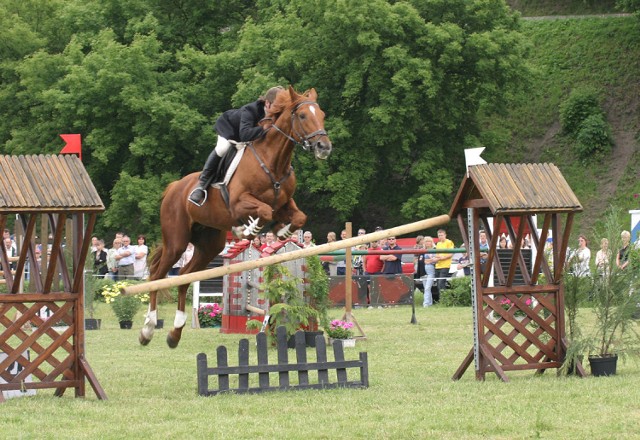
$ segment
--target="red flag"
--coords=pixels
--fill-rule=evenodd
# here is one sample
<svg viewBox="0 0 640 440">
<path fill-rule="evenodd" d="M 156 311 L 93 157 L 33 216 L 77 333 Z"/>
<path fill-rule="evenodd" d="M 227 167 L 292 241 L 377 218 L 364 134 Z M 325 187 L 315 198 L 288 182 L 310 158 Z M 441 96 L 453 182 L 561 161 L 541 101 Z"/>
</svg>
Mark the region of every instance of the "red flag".
<svg viewBox="0 0 640 440">
<path fill-rule="evenodd" d="M 81 148 L 82 150 L 81 141 L 81 134 L 61 134 L 60 137 L 67 143 L 60 152 L 60 154 L 77 154 L 82 162 L 82 155 Z"/>
</svg>

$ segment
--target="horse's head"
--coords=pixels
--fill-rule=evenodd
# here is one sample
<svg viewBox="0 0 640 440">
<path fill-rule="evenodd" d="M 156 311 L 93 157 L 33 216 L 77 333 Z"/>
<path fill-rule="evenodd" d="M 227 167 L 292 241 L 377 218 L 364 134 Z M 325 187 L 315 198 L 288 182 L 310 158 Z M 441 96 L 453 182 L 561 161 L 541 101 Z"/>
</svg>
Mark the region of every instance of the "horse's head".
<svg viewBox="0 0 640 440">
<path fill-rule="evenodd" d="M 317 159 L 325 159 L 330 155 L 332 148 L 331 142 L 324 128 L 324 113 L 316 102 L 317 96 L 315 89 L 311 89 L 303 94 L 297 94 L 290 85 L 288 91 L 279 92 L 267 116 L 276 122 L 272 125 L 279 131 L 278 123 L 282 120 L 280 116 L 285 116 L 290 111 L 290 133 L 282 133 L 295 143 L 300 145 L 306 150 L 312 150 Z"/>
</svg>

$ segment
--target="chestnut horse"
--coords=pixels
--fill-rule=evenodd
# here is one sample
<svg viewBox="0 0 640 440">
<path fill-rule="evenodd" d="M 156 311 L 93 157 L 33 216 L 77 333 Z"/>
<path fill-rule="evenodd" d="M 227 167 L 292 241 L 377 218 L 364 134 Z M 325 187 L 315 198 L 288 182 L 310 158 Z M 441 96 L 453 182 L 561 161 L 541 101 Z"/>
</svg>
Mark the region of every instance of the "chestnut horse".
<svg viewBox="0 0 640 440">
<path fill-rule="evenodd" d="M 181 268 L 180 275 L 203 270 L 225 247 L 227 231 L 234 229 L 235 233 L 250 239 L 256 236 L 267 223 L 275 222 L 274 230 L 279 238 L 286 239 L 296 230 L 302 227 L 306 220 L 306 215 L 298 209 L 292 197 L 296 187 L 296 179 L 291 164 L 295 147 L 299 145 L 306 150 L 311 149 L 317 159 L 327 159 L 333 146 L 324 128 L 324 113 L 316 103 L 317 93 L 312 89 L 303 94 L 298 94 L 290 87 L 278 94 L 269 112 L 261 123 L 266 132 L 265 136 L 247 145 L 237 168 L 227 185 L 228 191 L 228 205 L 224 200 L 219 188 L 209 186 L 206 202 L 200 207 L 188 201 L 188 196 L 198 183 L 199 173 L 194 173 L 168 185 L 164 193 L 160 210 L 162 245 L 154 255 L 150 267 L 150 280 L 162 279 L 183 254 L 189 242 L 194 244 L 194 255 L 188 264 Z M 167 337 L 167 344 L 173 348 L 178 345 L 186 319 L 185 309 L 188 284 L 179 286 L 178 305 L 174 325 Z M 156 290 L 150 293 L 149 309 L 139 338 L 140 344 L 147 345 L 152 338 L 157 318 Z"/>
</svg>

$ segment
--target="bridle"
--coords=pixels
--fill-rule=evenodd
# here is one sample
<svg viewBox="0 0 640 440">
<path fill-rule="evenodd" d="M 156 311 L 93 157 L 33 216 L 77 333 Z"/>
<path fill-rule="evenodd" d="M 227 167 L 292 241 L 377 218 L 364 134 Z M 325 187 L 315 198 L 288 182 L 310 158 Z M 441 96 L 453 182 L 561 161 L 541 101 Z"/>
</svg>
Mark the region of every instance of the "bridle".
<svg viewBox="0 0 640 440">
<path fill-rule="evenodd" d="M 296 145 L 300 145 L 305 151 L 309 151 L 312 145 L 310 140 L 316 137 L 322 136 L 326 136 L 327 132 L 323 129 L 315 131 L 309 134 L 305 133 L 303 129 L 301 134 L 295 127 L 296 123 L 299 119 L 296 113 L 299 108 L 304 105 L 309 105 L 316 104 L 316 102 L 308 100 L 306 101 L 302 101 L 295 106 L 291 111 L 292 133 L 299 138 L 297 139 L 281 130 L 274 122 L 271 126 L 272 127 Z"/>
<path fill-rule="evenodd" d="M 297 140 L 291 135 L 286 133 L 279 128 L 275 122 L 270 126 L 283 135 L 295 145 L 300 145 L 306 151 L 310 151 L 312 144 L 310 140 L 319 136 L 327 136 L 326 130 L 317 130 L 307 135 L 302 129 L 302 133 L 295 129 L 295 122 L 300 120 L 296 116 L 296 111 L 302 106 L 316 104 L 315 101 L 306 100 L 299 103 L 291 110 L 291 116 L 292 134 L 298 138 Z M 281 190 L 282 184 L 289 178 L 293 170 L 291 166 L 286 174 L 284 174 L 278 181 L 274 176 L 267 166 L 258 154 L 251 142 L 248 146 L 256 158 L 260 166 L 270 179 L 274 190 L 274 200 L 271 206 L 274 210 Z"/>
</svg>

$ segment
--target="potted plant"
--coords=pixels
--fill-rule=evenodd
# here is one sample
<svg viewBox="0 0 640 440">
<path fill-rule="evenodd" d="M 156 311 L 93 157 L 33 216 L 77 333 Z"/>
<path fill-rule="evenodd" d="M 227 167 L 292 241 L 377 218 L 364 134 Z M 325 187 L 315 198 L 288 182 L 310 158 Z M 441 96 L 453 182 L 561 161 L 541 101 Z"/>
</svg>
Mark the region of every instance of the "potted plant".
<svg viewBox="0 0 640 440">
<path fill-rule="evenodd" d="M 270 302 L 269 314 L 268 333 L 271 343 L 275 343 L 275 329 L 280 326 L 284 326 L 287 332 L 290 347 L 292 347 L 295 332 L 308 326 L 310 318 L 317 318 L 317 312 L 307 304 L 299 287 L 300 280 L 291 276 L 290 271 L 281 264 L 267 266 L 264 270 L 261 295 Z M 255 320 L 247 321 L 247 329 L 255 329 L 260 327 L 261 323 Z"/>
<path fill-rule="evenodd" d="M 329 344 L 332 344 L 333 340 L 341 340 L 343 347 L 355 347 L 355 339 L 353 339 L 353 333 L 352 329 L 354 324 L 352 322 L 348 322 L 340 320 L 332 320 L 328 328 L 326 328 L 326 332 L 329 338 Z"/>
<path fill-rule="evenodd" d="M 618 356 L 637 353 L 640 346 L 640 335 L 635 328 L 634 314 L 640 301 L 640 280 L 638 276 L 638 250 L 633 250 L 631 245 L 627 250 L 630 264 L 625 267 L 619 267 L 616 263 L 617 251 L 623 248 L 620 232 L 619 210 L 610 209 L 605 217 L 604 236 L 608 238 L 611 250 L 604 269 L 589 282 L 584 281 L 578 284 L 583 296 L 589 296 L 593 305 L 595 324 L 591 333 L 584 337 L 576 329 L 572 329 L 571 344 L 567 352 L 567 358 L 571 361 L 582 354 L 588 355 L 592 374 L 596 376 L 616 374 Z"/>
<path fill-rule="evenodd" d="M 328 310 L 331 304 L 329 298 L 329 278 L 326 273 L 318 256 L 311 256 L 306 259 L 306 264 L 308 280 L 308 286 L 305 292 L 307 296 L 309 306 L 316 311 L 317 318 L 310 318 L 310 323 L 307 330 L 305 330 L 305 337 L 307 346 L 315 347 L 315 337 L 324 333 L 318 327 L 327 328 L 329 324 Z"/>
<path fill-rule="evenodd" d="M 211 304 L 205 304 L 200 306 L 198 310 L 198 320 L 200 328 L 213 328 L 220 327 L 222 322 L 222 309 L 218 303 L 213 303 Z"/>
<path fill-rule="evenodd" d="M 109 285 L 104 288 L 101 293 L 107 304 L 111 304 L 113 310 L 120 324 L 120 329 L 130 329 L 132 326 L 132 322 L 135 315 L 140 309 L 143 303 L 148 303 L 149 297 L 147 293 L 139 294 L 134 296 L 126 295 L 122 295 L 120 289 L 132 283 L 121 281 Z"/>
</svg>

